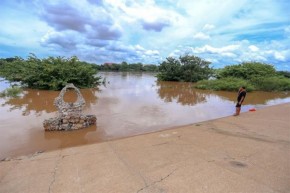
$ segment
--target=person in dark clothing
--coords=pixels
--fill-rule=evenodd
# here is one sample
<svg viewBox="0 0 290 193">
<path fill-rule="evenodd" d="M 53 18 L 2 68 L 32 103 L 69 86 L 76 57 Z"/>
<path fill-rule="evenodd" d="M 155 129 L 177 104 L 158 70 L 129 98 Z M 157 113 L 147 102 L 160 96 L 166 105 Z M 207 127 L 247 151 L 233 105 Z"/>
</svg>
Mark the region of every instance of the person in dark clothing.
<svg viewBox="0 0 290 193">
<path fill-rule="evenodd" d="M 234 116 L 238 116 L 239 115 L 241 110 L 241 106 L 245 98 L 247 93 L 246 94 L 246 89 L 244 86 L 240 88 L 238 92 L 236 107 L 236 114 L 235 112 Z"/>
</svg>

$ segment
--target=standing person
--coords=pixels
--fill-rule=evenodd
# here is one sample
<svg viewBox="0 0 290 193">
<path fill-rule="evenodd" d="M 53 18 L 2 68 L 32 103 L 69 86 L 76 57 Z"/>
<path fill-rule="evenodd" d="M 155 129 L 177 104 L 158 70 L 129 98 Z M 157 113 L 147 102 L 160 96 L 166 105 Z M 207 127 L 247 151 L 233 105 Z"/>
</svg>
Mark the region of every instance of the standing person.
<svg viewBox="0 0 290 193">
<path fill-rule="evenodd" d="M 246 96 L 246 89 L 244 86 L 240 88 L 238 92 L 237 100 L 236 109 L 236 114 L 235 112 L 234 116 L 238 116 L 239 115 L 241 110 L 241 106 Z"/>
</svg>

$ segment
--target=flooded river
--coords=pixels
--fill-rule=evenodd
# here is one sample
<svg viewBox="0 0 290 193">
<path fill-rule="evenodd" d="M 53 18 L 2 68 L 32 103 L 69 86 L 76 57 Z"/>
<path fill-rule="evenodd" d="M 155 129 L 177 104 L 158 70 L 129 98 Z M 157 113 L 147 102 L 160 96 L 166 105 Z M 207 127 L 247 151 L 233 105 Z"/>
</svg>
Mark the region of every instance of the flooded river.
<svg viewBox="0 0 290 193">
<path fill-rule="evenodd" d="M 31 154 L 37 151 L 44 151 L 104 141 L 146 133 L 170 128 L 174 127 L 218 118 L 232 115 L 234 112 L 236 96 L 236 92 L 225 92 L 207 91 L 194 89 L 192 83 L 163 82 L 157 82 L 154 74 L 136 73 L 116 73 L 108 72 L 99 74 L 103 77 L 106 77 L 106 84 L 101 86 L 97 89 L 82 89 L 81 92 L 86 101 L 86 105 L 84 111 L 85 114 L 95 114 L 97 117 L 97 125 L 82 130 L 65 132 L 45 132 L 42 125 L 44 120 L 56 116 L 56 107 L 53 106 L 53 101 L 58 95 L 60 91 L 49 91 L 26 89 L 21 97 L 17 98 L 0 98 L 0 159 L 27 154 Z M 266 106 L 290 102 L 290 93 L 254 92 L 250 92 L 246 97 L 242 112 L 245 112 L 252 108 L 260 109 Z M 76 96 L 74 92 L 68 92 L 65 96 L 65 100 L 72 102 L 76 100 Z M 9 86 L 3 80 L 0 84 L 0 92 Z"/>
</svg>

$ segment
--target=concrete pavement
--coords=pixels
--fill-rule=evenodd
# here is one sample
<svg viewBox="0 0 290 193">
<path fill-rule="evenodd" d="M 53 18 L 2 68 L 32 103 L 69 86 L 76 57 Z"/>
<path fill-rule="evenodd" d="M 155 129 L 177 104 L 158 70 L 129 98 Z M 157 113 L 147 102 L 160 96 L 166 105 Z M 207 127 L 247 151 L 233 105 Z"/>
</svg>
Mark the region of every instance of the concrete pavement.
<svg viewBox="0 0 290 193">
<path fill-rule="evenodd" d="M 254 112 L 246 112 L 237 117 L 233 116 L 143 135 L 96 144 L 87 145 L 31 155 L 0 162 L 0 193 L 40 193 L 44 192 L 55 193 L 160 193 L 243 193 L 286 193 L 290 192 L 290 103 L 258 109 Z"/>
</svg>

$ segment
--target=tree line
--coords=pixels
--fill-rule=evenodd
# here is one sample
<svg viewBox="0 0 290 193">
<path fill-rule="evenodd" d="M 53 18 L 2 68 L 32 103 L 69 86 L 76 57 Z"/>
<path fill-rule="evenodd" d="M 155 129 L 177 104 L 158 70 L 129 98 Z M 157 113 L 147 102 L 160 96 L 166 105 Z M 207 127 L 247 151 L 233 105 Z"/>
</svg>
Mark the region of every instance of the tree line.
<svg viewBox="0 0 290 193">
<path fill-rule="evenodd" d="M 179 56 L 179 59 L 170 57 L 168 58 L 160 64 L 159 71 L 157 75 L 158 80 L 167 81 L 175 81 L 194 82 L 197 89 L 217 90 L 236 91 L 239 87 L 244 86 L 246 87 L 248 91 L 258 90 L 263 91 L 290 91 L 290 72 L 286 71 L 277 71 L 273 65 L 259 62 L 243 62 L 239 64 L 229 65 L 219 69 L 214 69 L 210 66 L 210 62 L 195 56 L 189 55 Z"/>
<path fill-rule="evenodd" d="M 62 89 L 67 83 L 71 83 L 80 88 L 89 88 L 94 87 L 100 84 L 101 77 L 97 75 L 98 71 L 121 71 L 156 72 L 157 81 L 173 81 L 194 82 L 196 88 L 202 89 L 235 91 L 241 86 L 246 86 L 248 91 L 256 90 L 269 91 L 290 91 L 290 72 L 284 71 L 276 71 L 273 65 L 259 62 L 244 62 L 239 64 L 229 65 L 223 68 L 217 69 L 213 69 L 210 62 L 193 55 L 184 55 L 177 58 L 169 57 L 158 65 L 146 65 L 139 63 L 135 63 L 129 64 L 125 62 L 119 63 L 107 63 L 100 65 L 81 61 L 75 56 L 69 58 L 59 57 L 49 57 L 41 59 L 37 58 L 33 53 L 26 60 L 19 57 L 0 59 L 0 76 L 11 82 L 20 82 L 21 84 L 30 88 L 57 90 Z"/>
<path fill-rule="evenodd" d="M 121 62 L 123 63 L 106 63 L 99 65 L 94 65 L 94 69 L 95 68 L 99 71 L 114 71 L 118 72 L 118 71 L 122 72 L 126 72 L 130 71 L 135 72 L 158 72 L 159 70 L 159 66 L 157 65 L 151 64 L 133 63 Z"/>
</svg>

